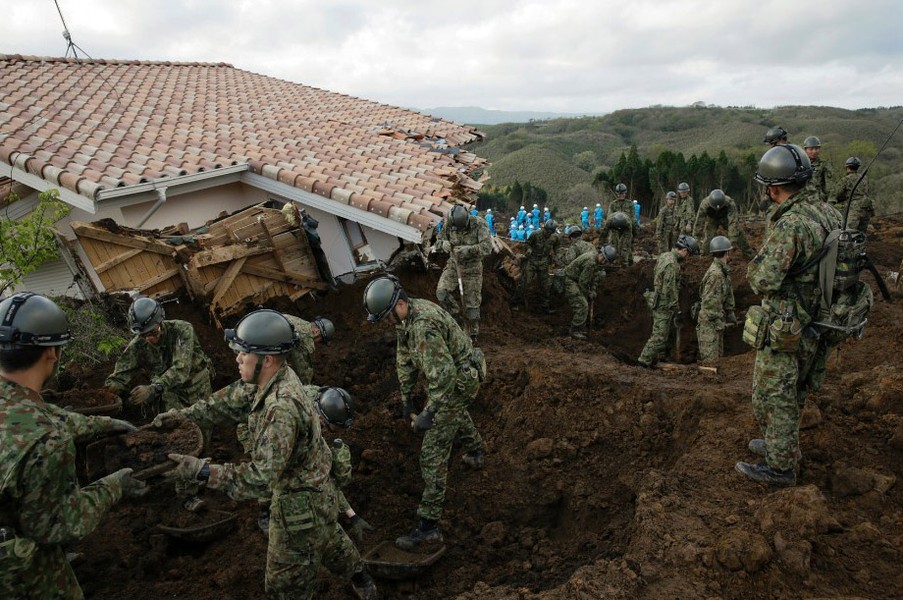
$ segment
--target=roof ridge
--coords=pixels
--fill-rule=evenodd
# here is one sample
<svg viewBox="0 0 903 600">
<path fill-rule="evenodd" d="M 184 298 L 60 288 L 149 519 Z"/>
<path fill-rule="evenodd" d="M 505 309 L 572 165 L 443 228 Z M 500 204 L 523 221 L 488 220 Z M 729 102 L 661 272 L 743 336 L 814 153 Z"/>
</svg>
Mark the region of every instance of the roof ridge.
<svg viewBox="0 0 903 600">
<path fill-rule="evenodd" d="M 66 57 L 40 56 L 33 55 L 11 54 L 0 54 L 0 61 L 13 62 L 61 62 L 79 64 L 119 65 L 174 66 L 195 66 L 235 68 L 232 64 L 223 62 L 191 62 L 169 61 L 146 61 L 131 59 L 89 59 Z"/>
</svg>

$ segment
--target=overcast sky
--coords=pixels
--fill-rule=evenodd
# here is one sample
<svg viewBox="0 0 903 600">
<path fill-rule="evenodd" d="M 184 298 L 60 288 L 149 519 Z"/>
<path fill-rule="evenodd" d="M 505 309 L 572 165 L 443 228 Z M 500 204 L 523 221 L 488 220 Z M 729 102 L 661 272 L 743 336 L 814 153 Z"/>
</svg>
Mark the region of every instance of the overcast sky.
<svg viewBox="0 0 903 600">
<path fill-rule="evenodd" d="M 477 106 L 490 109 L 571 112 L 600 112 L 659 104 L 683 106 L 697 101 L 724 106 L 810 104 L 852 108 L 903 105 L 903 3 L 899 0 L 746 0 L 671 1 L 667 0 L 546 0 L 542 2 L 486 0 L 431 1 L 427 0 L 58 0 L 74 42 L 94 58 L 221 62 L 258 73 L 404 107 Z M 6 0 L 0 25 L 0 53 L 62 56 L 67 49 L 54 0 Z"/>
</svg>

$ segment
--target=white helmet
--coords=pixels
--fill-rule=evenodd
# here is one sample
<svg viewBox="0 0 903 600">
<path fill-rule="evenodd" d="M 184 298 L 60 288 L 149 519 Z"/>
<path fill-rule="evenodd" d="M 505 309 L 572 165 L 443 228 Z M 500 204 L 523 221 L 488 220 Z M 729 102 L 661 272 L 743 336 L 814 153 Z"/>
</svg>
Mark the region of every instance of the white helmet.
<svg viewBox="0 0 903 600">
<path fill-rule="evenodd" d="M 522 204 L 522 206 L 520 206 L 520 210 L 525 210 L 525 208 Z"/>
<path fill-rule="evenodd" d="M 601 207 L 601 205 L 602 204 L 598 203 L 597 202 L 596 207 Z"/>
<path fill-rule="evenodd" d="M 633 202 L 633 204 L 637 204 L 639 202 L 635 199 L 631 202 Z"/>
<path fill-rule="evenodd" d="M 548 211 L 548 207 L 544 207 L 543 209 L 544 211 Z"/>
<path fill-rule="evenodd" d="M 524 228 L 524 224 L 523 226 L 522 224 L 517 227 L 521 230 L 525 229 Z"/>
<path fill-rule="evenodd" d="M 490 209 L 489 207 L 486 211 L 487 213 L 491 213 L 492 211 L 491 207 Z"/>
<path fill-rule="evenodd" d="M 588 210 L 588 208 L 589 207 L 585 206 L 584 205 L 583 210 Z"/>
<path fill-rule="evenodd" d="M 539 205 L 535 204 L 534 203 L 533 208 L 538 208 L 538 206 Z"/>
</svg>

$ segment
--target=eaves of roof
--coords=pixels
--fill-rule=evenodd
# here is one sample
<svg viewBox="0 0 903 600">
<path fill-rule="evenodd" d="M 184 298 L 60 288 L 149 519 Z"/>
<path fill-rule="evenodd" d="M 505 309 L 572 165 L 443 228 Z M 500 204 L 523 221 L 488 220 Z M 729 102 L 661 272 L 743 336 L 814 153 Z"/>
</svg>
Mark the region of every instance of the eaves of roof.
<svg viewBox="0 0 903 600">
<path fill-rule="evenodd" d="M 0 54 L 0 162 L 10 166 L 15 179 L 59 188 L 65 201 L 93 212 L 94 202 L 147 193 L 161 186 L 187 188 L 240 172 L 245 180 L 252 173 L 337 205 L 331 211 L 365 218 L 396 223 L 425 233 L 457 201 L 472 202 L 480 185 L 469 175 L 487 163 L 461 147 L 484 136 L 472 128 L 407 110 L 239 70 L 222 63 L 185 63 L 59 59 Z"/>
</svg>

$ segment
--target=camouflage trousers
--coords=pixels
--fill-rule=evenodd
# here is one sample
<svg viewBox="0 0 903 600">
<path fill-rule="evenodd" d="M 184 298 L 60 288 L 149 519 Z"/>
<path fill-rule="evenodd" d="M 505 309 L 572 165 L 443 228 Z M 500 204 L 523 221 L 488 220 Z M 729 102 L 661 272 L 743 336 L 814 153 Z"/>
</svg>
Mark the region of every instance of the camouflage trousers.
<svg viewBox="0 0 903 600">
<path fill-rule="evenodd" d="M 757 352 L 754 366 L 752 402 L 754 414 L 766 443 L 766 462 L 772 468 L 781 471 L 794 468 L 800 459 L 799 438 L 799 423 L 801 410 L 804 406 L 808 388 L 820 386 L 821 381 L 814 381 L 812 377 L 819 377 L 819 370 L 814 368 L 820 344 L 815 339 L 803 336 L 797 351 L 792 353 L 777 352 L 766 346 Z M 824 368 L 820 376 L 823 380 Z"/>
<path fill-rule="evenodd" d="M 549 262 L 547 259 L 539 260 L 532 260 L 528 259 L 523 265 L 520 283 L 516 291 L 514 303 L 519 304 L 523 302 L 530 289 L 535 286 L 538 290 L 540 295 L 539 300 L 539 307 L 545 309 L 549 307 L 549 300 L 551 289 L 551 283 L 549 273 Z"/>
<path fill-rule="evenodd" d="M 0 559 L 0 598 L 11 600 L 30 600 L 38 598 L 52 600 L 82 600 L 84 596 L 71 567 L 61 546 L 37 546 L 29 539 L 18 538 L 9 541 L 0 546 L 5 551 Z"/>
<path fill-rule="evenodd" d="M 440 277 L 436 291 L 437 300 L 473 337 L 479 333 L 480 310 L 482 295 L 482 285 L 483 281 L 482 262 L 474 266 L 461 266 L 461 281 L 464 293 L 463 297 L 464 315 L 461 310 L 462 299 L 458 284 L 458 274 L 453 261 L 449 260 Z"/>
<path fill-rule="evenodd" d="M 673 345 L 675 340 L 676 330 L 674 326 L 674 313 L 670 310 L 661 310 L 657 309 L 653 311 L 653 324 L 651 334 L 638 359 L 640 363 L 650 366 L 655 364 L 661 356 L 666 355 Z"/>
<path fill-rule="evenodd" d="M 628 266 L 633 264 L 633 231 L 629 228 L 623 231 L 619 231 L 613 228 L 609 232 L 608 243 L 616 248 L 618 259 L 621 263 Z"/>
<path fill-rule="evenodd" d="M 571 328 L 580 328 L 586 323 L 588 316 L 589 303 L 587 298 L 577 283 L 569 278 L 565 278 L 565 295 L 568 303 L 572 311 Z"/>
<path fill-rule="evenodd" d="M 421 519 L 437 521 L 441 518 L 447 487 L 448 465 L 454 440 L 460 440 L 465 452 L 482 449 L 482 439 L 473 422 L 467 408 L 478 393 L 480 385 L 475 369 L 471 368 L 459 375 L 453 396 L 434 416 L 432 428 L 425 432 L 421 448 L 420 459 L 421 474 L 424 481 L 424 488 L 417 514 Z"/>
<path fill-rule="evenodd" d="M 698 345 L 698 359 L 700 362 L 711 361 L 723 356 L 723 343 L 724 321 L 712 321 L 700 319 L 697 324 L 696 330 Z"/>
<path fill-rule="evenodd" d="M 679 236 L 679 232 L 676 229 L 671 228 L 663 230 L 658 237 L 658 252 L 661 254 L 670 251 L 674 246 Z"/>
<path fill-rule="evenodd" d="M 265 586 L 268 597 L 289 600 L 312 598 L 319 568 L 324 565 L 333 575 L 348 581 L 354 574 L 363 570 L 363 564 L 358 550 L 336 520 L 338 507 L 337 493 L 333 484 L 329 483 L 320 491 L 285 492 L 274 494 L 273 498 L 268 536 L 269 540 L 265 576 Z"/>
</svg>

